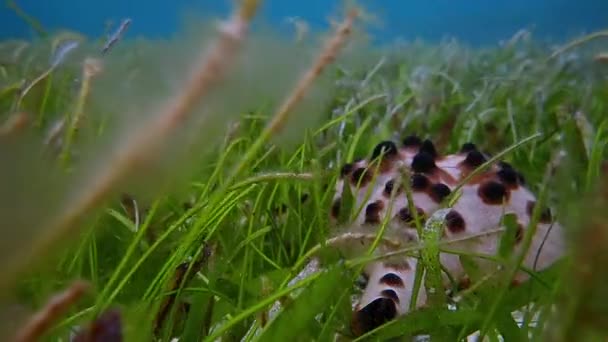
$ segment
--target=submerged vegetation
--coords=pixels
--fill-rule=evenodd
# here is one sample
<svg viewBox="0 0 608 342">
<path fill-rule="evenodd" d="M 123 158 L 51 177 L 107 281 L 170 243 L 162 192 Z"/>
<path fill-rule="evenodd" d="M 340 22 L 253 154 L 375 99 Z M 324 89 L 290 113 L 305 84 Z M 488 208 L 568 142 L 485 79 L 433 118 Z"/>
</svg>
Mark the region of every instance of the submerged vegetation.
<svg viewBox="0 0 608 342">
<path fill-rule="evenodd" d="M 130 20 L 106 40 L 89 41 L 77 33 L 62 32 L 32 41 L 0 42 L 0 213 L 3 238 L 0 247 L 3 337 L 19 333 L 24 342 L 43 334 L 48 340 L 91 340 L 90 335 L 103 334 L 109 339 L 121 330 L 126 341 L 213 340 L 315 340 L 350 339 L 351 296 L 359 291 L 353 281 L 362 259 L 345 259 L 324 243 L 335 233 L 328 221 L 333 186 L 343 162 L 368 155 L 379 141 L 414 134 L 434 139 L 441 150 L 453 152 L 470 140 L 492 155 L 513 147 L 504 158 L 522 171 L 534 193 L 543 193 L 566 229 L 573 255 L 517 288 L 476 276 L 470 289 L 457 294 L 458 309 L 430 306 L 392 322 L 357 340 L 402 337 L 425 334 L 457 341 L 479 330 L 493 341 L 501 335 L 508 340 L 606 340 L 608 315 L 605 263 L 608 240 L 606 161 L 608 136 L 608 74 L 606 33 L 600 32 L 557 48 L 536 41 L 526 30 L 495 47 L 471 48 L 451 39 L 435 45 L 416 41 L 383 48 L 365 46 L 351 10 L 330 35 L 319 41 L 297 39 L 293 41 L 265 32 L 247 31 L 258 1 L 246 1 L 219 27 L 195 23 L 180 37 L 169 41 L 121 40 Z M 322 257 L 327 271 L 290 283 L 314 254 Z M 285 307 L 271 321 L 267 312 L 277 300 Z M 532 299 L 536 302 L 512 316 Z"/>
</svg>

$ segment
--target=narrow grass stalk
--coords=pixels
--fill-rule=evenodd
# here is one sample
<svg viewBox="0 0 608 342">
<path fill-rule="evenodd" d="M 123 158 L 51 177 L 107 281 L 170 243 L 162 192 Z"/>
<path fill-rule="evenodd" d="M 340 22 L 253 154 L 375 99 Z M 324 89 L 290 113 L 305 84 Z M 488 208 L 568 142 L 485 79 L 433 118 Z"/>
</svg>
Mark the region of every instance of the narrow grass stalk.
<svg viewBox="0 0 608 342">
<path fill-rule="evenodd" d="M 279 133 L 286 122 L 291 111 L 303 98 L 314 82 L 326 67 L 335 60 L 350 33 L 351 33 L 354 20 L 358 14 L 356 10 L 351 10 L 348 14 L 345 20 L 340 26 L 333 37 L 327 42 L 322 51 L 311 67 L 297 83 L 295 87 L 291 93 L 278 109 L 271 120 L 262 132 L 259 137 L 247 151 L 244 157 L 228 179 L 228 184 L 241 173 L 264 143 L 273 135 Z"/>
<path fill-rule="evenodd" d="M 222 220 L 236 203 L 240 201 L 247 196 L 257 185 L 252 185 L 247 188 L 237 191 L 222 194 L 222 200 L 214 206 L 216 210 L 206 214 L 203 226 L 196 226 L 198 222 L 189 230 L 195 235 Z M 170 256 L 170 260 L 163 264 L 156 277 L 151 283 L 152 284 L 146 291 L 142 297 L 147 300 L 154 296 L 154 289 L 166 280 L 166 275 L 172 272 L 172 268 L 183 261 L 183 252 L 189 248 L 180 246 L 178 250 Z M 203 209 L 211 205 L 203 202 L 200 206 L 196 206 L 190 209 L 187 214 L 183 215 L 176 223 L 169 228 L 170 232 L 165 233 L 149 248 L 151 249 L 159 247 L 162 241 L 166 241 L 171 232 L 175 231 L 187 219 L 196 213 L 201 213 Z M 200 249 L 200 244 L 198 239 L 187 236 L 184 241 L 196 243 L 197 251 Z M 146 251 L 134 268 L 139 266 L 143 263 L 143 259 L 149 257 L 152 252 Z M 131 277 L 133 269 L 131 269 L 129 275 Z"/>
<path fill-rule="evenodd" d="M 406 255 L 414 252 L 418 252 L 428 247 L 424 244 L 418 244 L 413 246 L 390 252 L 381 255 L 352 259 L 346 262 L 346 267 L 352 267 L 371 262 L 383 260 L 394 257 Z M 504 229 L 500 228 L 498 229 L 491 230 L 476 234 L 469 235 L 464 237 L 447 240 L 442 240 L 438 242 L 438 247 L 447 246 L 453 244 L 485 237 L 501 233 L 505 231 Z"/>
<path fill-rule="evenodd" d="M 387 209 L 387 213 L 382 221 L 375 238 L 367 252 L 367 255 L 372 255 L 376 249 L 379 245 L 383 238 L 388 224 L 391 218 L 392 218 L 392 214 L 394 203 L 396 196 L 396 190 L 390 194 L 389 205 Z M 394 184 L 397 189 L 401 186 L 401 180 L 399 180 Z M 382 156 L 377 161 L 378 165 L 378 169 L 381 162 Z M 376 172 L 375 172 L 373 181 L 375 182 Z M 362 203 L 367 203 L 367 198 L 366 200 Z"/>
<path fill-rule="evenodd" d="M 523 239 L 521 251 L 516 257 L 512 265 L 507 268 L 505 283 L 509 284 L 514 279 L 530 248 L 540 220 L 541 209 L 548 195 L 548 183 L 558 163 L 560 155 L 558 153 L 549 164 L 546 170 L 544 180 L 541 189 L 543 189 L 540 194 L 538 201 L 538 205 L 536 205 L 531 216 L 530 222 Z M 494 316 L 509 287 L 507 286 L 503 286 L 497 291 L 499 291 L 495 298 L 494 303 L 490 309 L 480 331 L 480 338 L 483 338 L 487 333 L 493 323 Z"/>
<path fill-rule="evenodd" d="M 416 252 L 419 252 L 428 246 L 422 243 L 401 249 L 403 243 L 383 237 L 380 242 L 385 246 L 396 251 L 378 255 L 370 255 L 363 257 L 352 259 L 346 262 L 347 267 L 351 268 L 371 262 L 383 260 Z M 377 238 L 377 234 L 365 233 L 354 233 L 350 232 L 329 239 L 321 243 L 316 245 L 307 251 L 293 266 L 290 273 L 295 273 L 302 267 L 305 262 L 324 248 L 338 245 L 345 242 L 366 240 L 372 242 Z M 440 250 L 442 246 L 448 246 L 455 243 L 459 243 L 464 241 L 468 241 L 504 232 L 504 229 L 500 228 L 468 236 L 446 240 L 441 240 L 436 243 Z"/>
<path fill-rule="evenodd" d="M 53 74 L 49 75 L 49 76 L 45 85 L 44 94 L 42 98 L 38 114 L 38 116 L 35 123 L 36 127 L 42 127 L 46 112 L 47 112 L 47 107 L 49 100 L 51 97 L 51 90 L 53 87 Z"/>
<path fill-rule="evenodd" d="M 85 103 L 90 91 L 90 85 L 92 78 L 101 72 L 101 66 L 100 61 L 90 58 L 85 60 L 82 72 L 82 82 L 75 106 L 75 109 L 71 117 L 71 121 L 66 130 L 62 151 L 60 157 L 60 161 L 64 167 L 67 167 L 69 163 L 72 143 L 77 129 L 84 112 Z"/>
<path fill-rule="evenodd" d="M 230 69 L 246 36 L 247 29 L 258 4 L 258 0 L 244 0 L 237 12 L 231 19 L 221 25 L 219 38 L 211 47 L 210 51 L 204 51 L 190 78 L 181 90 L 173 97 L 158 117 L 142 127 L 124 146 L 120 146 L 110 157 L 110 159 L 98 173 L 92 175 L 80 193 L 69 202 L 65 210 L 49 221 L 39 237 L 31 244 L 27 255 L 16 256 L 8 266 L 12 269 L 6 273 L 1 285 L 8 285 L 6 280 L 11 280 L 19 270 L 32 261 L 32 252 L 41 253 L 46 251 L 63 237 L 69 234 L 77 225 L 84 215 L 105 201 L 112 192 L 115 185 L 136 168 L 152 156 L 147 152 L 155 151 L 157 146 L 168 139 L 172 133 L 184 123 L 191 111 L 225 75 Z"/>
<path fill-rule="evenodd" d="M 420 252 L 422 261 L 426 270 L 425 275 L 425 285 L 429 298 L 428 302 L 432 305 L 439 307 L 445 304 L 446 300 L 444 291 L 440 266 L 440 255 L 439 242 L 444 231 L 445 223 L 445 217 L 450 209 L 441 209 L 433 214 L 425 223 L 421 237 L 422 242 L 427 246 Z"/>
<path fill-rule="evenodd" d="M 547 60 L 549 61 L 553 59 L 566 52 L 591 41 L 600 38 L 608 38 L 608 30 L 604 30 L 602 31 L 598 31 L 574 40 L 561 47 L 551 54 Z"/>
<path fill-rule="evenodd" d="M 33 342 L 38 341 L 57 320 L 77 301 L 84 295 L 89 287 L 88 283 L 81 281 L 77 281 L 64 291 L 52 297 L 45 306 L 30 319 L 17 333 L 14 342 Z"/>
<path fill-rule="evenodd" d="M 212 204 L 222 200 L 224 194 L 242 172 L 246 168 L 251 167 L 250 163 L 263 145 L 272 135 L 278 133 L 285 123 L 290 112 L 303 97 L 314 81 L 321 73 L 336 57 L 351 31 L 354 20 L 358 13 L 354 10 L 349 12 L 348 16 L 338 29 L 336 33 L 326 44 L 320 55 L 315 61 L 312 66 L 297 83 L 290 95 L 277 110 L 271 120 L 252 145 L 224 181 L 221 187 L 214 193 L 218 194 L 211 200 Z M 194 241 L 198 231 L 204 227 L 200 227 L 207 224 L 197 222 L 190 234 L 186 239 L 190 241 Z M 207 241 L 215 234 L 217 227 L 213 227 L 204 240 Z M 244 7 L 242 11 L 248 11 Z"/>
<path fill-rule="evenodd" d="M 345 20 L 338 28 L 335 35 L 328 41 L 323 50 L 313 65 L 304 75 L 300 80 L 291 94 L 281 106 L 269 124 L 266 129 L 267 134 L 275 134 L 281 130 L 287 120 L 288 114 L 302 99 L 314 82 L 320 75 L 325 68 L 335 60 L 342 47 L 345 43 L 352 30 L 353 22 L 358 14 L 356 10 L 350 10 Z"/>
<path fill-rule="evenodd" d="M 537 133 L 525 138 L 500 152 L 494 156 L 470 173 L 459 182 L 452 192 L 444 201 L 444 207 L 451 207 L 459 195 L 460 189 L 472 179 L 476 176 L 508 154 L 521 146 L 538 138 L 543 135 L 541 133 Z"/>
<path fill-rule="evenodd" d="M 234 190 L 248 186 L 252 184 L 263 182 L 281 180 L 302 180 L 309 181 L 314 179 L 315 175 L 311 173 L 305 173 L 283 172 L 272 172 L 270 173 L 264 173 L 247 179 L 241 182 L 237 183 L 232 186 L 230 190 Z"/>
<path fill-rule="evenodd" d="M 222 334 L 226 332 L 232 327 L 241 321 L 250 316 L 263 309 L 277 300 L 300 288 L 304 287 L 316 280 L 322 273 L 315 273 L 305 278 L 293 285 L 282 290 L 278 291 L 236 315 L 225 324 L 220 327 L 203 341 L 216 341 Z"/>
<path fill-rule="evenodd" d="M 127 264 L 140 242 L 144 237 L 148 228 L 149 228 L 154 217 L 159 204 L 157 200 L 152 206 L 146 220 L 141 228 L 135 236 L 121 260 L 121 261 L 114 271 L 112 276 L 104 286 L 104 290 L 97 297 L 96 314 L 106 309 L 107 307 L 119 293 L 130 278 L 122 275 L 123 271 L 127 268 Z M 130 271 L 134 269 L 131 265 Z M 117 286 L 113 285 L 118 282 Z"/>
<path fill-rule="evenodd" d="M 341 115 L 328 122 L 314 132 L 314 137 L 326 131 L 330 128 L 337 124 L 344 122 L 348 117 L 354 115 L 358 111 L 370 103 L 377 100 L 382 99 L 388 96 L 385 94 L 375 94 L 358 103 L 358 104 Z"/>
<path fill-rule="evenodd" d="M 462 250 L 456 250 L 444 248 L 440 248 L 441 253 L 472 257 L 473 258 L 477 258 L 489 261 L 499 265 L 507 266 L 511 264 L 511 260 L 506 260 L 495 255 L 479 253 L 475 253 L 470 251 Z M 524 265 L 519 265 L 519 270 L 524 272 L 536 281 L 542 284 L 545 288 L 549 289 L 551 286 L 544 280 L 537 275 L 537 271 Z"/>
<path fill-rule="evenodd" d="M 8 118 L 0 127 L 0 138 L 5 138 L 16 135 L 25 129 L 30 121 L 29 115 L 25 112 L 19 111 Z"/>
<path fill-rule="evenodd" d="M 413 194 L 409 181 L 402 182 L 407 200 L 408 204 L 408 209 L 410 213 L 413 213 L 414 224 L 419 237 L 423 237 L 423 218 L 419 214 L 417 209 L 414 203 Z M 414 310 L 415 308 L 423 281 L 424 275 L 426 271 L 425 267 L 425 263 L 418 263 L 416 268 L 413 291 L 410 300 L 410 310 Z M 403 168 L 402 172 L 401 179 L 410 180 L 411 176 L 407 170 Z M 423 250 L 419 250 L 417 257 L 422 260 Z"/>
<path fill-rule="evenodd" d="M 28 83 L 27 84 L 20 92 L 14 108 L 17 110 L 21 108 L 21 104 L 24 98 L 34 86 L 38 84 L 41 81 L 48 77 L 54 71 L 57 66 L 58 65 L 53 65 L 47 69 L 41 74 L 37 77 Z"/>
</svg>

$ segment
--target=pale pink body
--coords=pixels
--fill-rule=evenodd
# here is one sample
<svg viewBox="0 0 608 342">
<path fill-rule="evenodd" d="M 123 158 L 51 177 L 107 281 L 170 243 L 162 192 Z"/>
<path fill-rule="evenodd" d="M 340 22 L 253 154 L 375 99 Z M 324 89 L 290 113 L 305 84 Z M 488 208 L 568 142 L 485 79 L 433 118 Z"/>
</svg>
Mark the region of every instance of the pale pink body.
<svg viewBox="0 0 608 342">
<path fill-rule="evenodd" d="M 415 243 L 419 239 L 410 211 L 405 191 L 399 186 L 399 182 L 408 181 L 414 204 L 421 216 L 429 217 L 440 208 L 442 202 L 464 178 L 488 159 L 471 144 L 465 144 L 459 152 L 451 155 L 439 156 L 430 140 L 422 141 L 415 137 L 407 137 L 401 148 L 390 142 L 383 142 L 377 146 L 370 160 L 361 160 L 344 166 L 336 186 L 332 215 L 335 219 L 339 213 L 343 186 L 348 183 L 355 200 L 354 209 L 363 208 L 349 226 L 349 231 L 374 234 L 387 218 L 386 238 Z M 503 233 L 499 232 L 504 213 L 517 215 L 518 228 L 514 250 L 515 254 L 521 251 L 523 238 L 530 221 L 537 197 L 525 187 L 522 175 L 506 163 L 497 163 L 488 170 L 474 176 L 462 186 L 460 195 L 452 207 L 447 209 L 446 224 L 443 239 L 460 239 L 493 231 L 497 233 L 450 244 L 450 249 L 492 255 L 496 255 L 499 242 Z M 419 261 L 414 257 L 406 257 L 371 263 L 366 268 L 367 285 L 356 307 L 353 329 L 359 334 L 374 328 L 390 319 L 406 313 L 409 309 L 416 268 Z M 563 253 L 564 245 L 561 227 L 556 223 L 548 210 L 543 210 L 529 249 L 523 264 L 530 269 L 541 270 L 553 264 Z M 467 281 L 458 255 L 441 253 L 441 263 L 454 279 Z M 497 267 L 497 263 L 476 259 L 482 269 L 489 272 Z M 423 286 L 416 306 L 424 305 L 426 298 Z M 520 272 L 514 281 L 519 282 L 527 280 L 527 273 Z M 403 169 L 411 176 L 409 180 L 403 180 Z M 380 246 L 378 253 L 390 251 L 386 247 Z M 449 277 L 444 277 L 447 287 Z"/>
</svg>

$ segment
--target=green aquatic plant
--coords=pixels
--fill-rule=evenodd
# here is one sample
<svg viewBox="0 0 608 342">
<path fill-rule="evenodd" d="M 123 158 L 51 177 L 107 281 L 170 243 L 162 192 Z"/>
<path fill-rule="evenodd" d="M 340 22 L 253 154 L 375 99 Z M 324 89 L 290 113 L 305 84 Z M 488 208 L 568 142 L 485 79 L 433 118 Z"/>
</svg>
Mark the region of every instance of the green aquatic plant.
<svg viewBox="0 0 608 342">
<path fill-rule="evenodd" d="M 258 2 L 244 0 L 218 33 L 209 22 L 192 21 L 183 35 L 166 41 L 128 40 L 126 36 L 109 45 L 64 32 L 31 42 L 0 43 L 0 164 L 0 226 L 4 237 L 0 246 L 2 314 L 14 316 L 0 330 L 7 336 L 19 331 L 60 341 L 76 329 L 82 339 L 96 329 L 121 331 L 127 340 L 237 340 L 380 340 L 426 334 L 437 340 L 461 340 L 477 331 L 491 339 L 536 340 L 573 335 L 580 327 L 590 339 L 608 336 L 601 324 L 605 307 L 585 294 L 603 295 L 600 287 L 608 276 L 601 271 L 601 239 L 603 232 L 600 195 L 593 191 L 603 174 L 600 167 L 606 158 L 607 66 L 595 62 L 597 52 L 584 37 L 555 50 L 535 41 L 530 31 L 522 31 L 500 46 L 482 49 L 468 47 L 453 39 L 434 44 L 419 41 L 372 48 L 361 43 L 353 27 L 354 11 L 349 13 L 320 51 L 305 40 L 293 42 L 271 33 L 245 30 Z M 541 201 L 555 208 L 570 237 L 574 258 L 542 272 L 525 269 L 532 279 L 516 288 L 508 287 L 513 273 L 521 268 L 521 254 L 508 255 L 509 240 L 501 241 L 501 254 L 491 255 L 455 250 L 452 241 L 439 241 L 434 221 L 429 221 L 424 241 L 412 246 L 402 245 L 383 230 L 336 235 L 328 218 L 332 209 L 333 187 L 342 163 L 368 154 L 382 140 L 400 138 L 413 133 L 436 140 L 438 149 L 455 152 L 463 143 L 473 141 L 480 149 L 517 166 Z M 450 297 L 438 292 L 428 307 L 418 309 L 361 336 L 351 335 L 351 296 L 359 292 L 353 281 L 364 264 L 400 255 L 421 256 L 436 285 L 442 269 L 436 260 L 438 252 L 459 255 L 472 281 L 468 289 L 453 288 Z M 348 259 L 333 248 L 361 241 L 397 250 L 383 255 L 364 254 Z M 480 274 L 471 260 L 479 257 L 503 266 L 507 275 Z M 321 259 L 326 268 L 292 282 L 312 257 Z M 61 307 L 61 314 L 49 314 L 48 299 Z M 87 279 L 89 291 L 69 292 L 83 284 L 75 279 Z M 586 198 L 585 217 L 574 215 L 584 205 L 580 198 Z M 448 207 L 459 194 L 456 190 L 444 203 Z M 517 231 L 506 217 L 506 232 Z M 341 211 L 339 222 L 346 224 L 350 218 Z M 28 314 L 38 310 L 37 320 L 27 320 Z M 343 209 L 354 205 L 345 196 Z M 426 222 L 415 220 L 421 232 Z"/>
<path fill-rule="evenodd" d="M 24 20 L 39 36 L 43 37 L 47 35 L 46 31 L 38 20 L 28 14 L 17 4 L 15 0 L 6 0 L 4 5 L 10 9 L 18 16 Z"/>
<path fill-rule="evenodd" d="M 96 137 L 85 130 L 101 123 L 88 120 L 89 127 L 80 127 L 84 110 L 95 113 L 97 105 L 105 111 L 116 109 L 106 103 L 94 102 L 100 100 L 92 89 L 96 89 L 93 77 L 105 72 L 104 68 L 116 66 L 102 60 L 89 58 L 84 61 L 80 89 L 75 96 L 75 107 L 55 132 L 65 131 L 65 139 L 59 141 L 61 148 L 58 166 L 48 159 L 40 161 L 37 155 L 45 153 L 41 146 L 35 146 L 36 137 L 27 137 L 23 140 L 7 142 L 3 156 L 5 162 L 13 162 L 11 172 L 3 174 L 3 182 L 13 182 L 18 173 L 25 172 L 30 168 L 47 173 L 47 177 L 30 188 L 20 181 L 16 183 L 16 187 L 6 186 L 7 193 L 15 193 L 11 207 L 5 206 L 3 230 L 13 225 L 27 227 L 34 230 L 10 234 L 2 260 L 5 270 L 2 280 L 2 287 L 10 286 L 16 274 L 31 265 L 32 258 L 43 253 L 83 224 L 80 218 L 100 206 L 121 187 L 129 188 L 129 178 L 138 174 L 153 174 L 157 177 L 162 175 L 161 164 L 171 162 L 172 174 L 180 173 L 174 162 L 191 155 L 192 148 L 218 140 L 223 134 L 194 140 L 192 135 L 203 126 L 209 132 L 216 132 L 251 105 L 245 98 L 256 94 L 251 82 L 260 80 L 271 66 L 277 73 L 281 68 L 268 62 L 277 56 L 268 57 L 268 48 L 279 50 L 277 43 L 263 40 L 247 39 L 248 46 L 241 47 L 248 29 L 247 25 L 257 6 L 257 1 L 244 1 L 234 16 L 220 26 L 220 36 L 211 48 L 193 61 L 194 70 L 186 70 L 186 83 L 165 104 L 166 109 L 158 114 L 139 117 L 127 131 L 116 131 L 125 128 L 133 118 L 123 117 L 111 117 L 113 129 L 104 128 L 106 139 L 116 140 L 105 147 L 87 146 L 86 138 Z M 313 82 L 319 77 L 325 67 L 334 60 L 350 31 L 355 16 L 352 12 L 333 40 L 329 41 L 319 57 L 277 112 L 267 129 L 249 151 L 249 157 L 241 161 L 241 166 L 236 165 L 232 180 L 236 178 L 251 161 L 253 154 L 270 137 L 277 134 L 286 123 L 287 116 L 299 102 L 310 103 L 311 94 L 317 106 L 323 100 L 314 94 Z M 29 89 L 34 89 L 40 80 L 47 79 L 61 63 L 68 50 L 76 49 L 78 42 L 69 42 L 67 47 L 60 47 L 49 68 L 29 83 L 28 91 L 20 93 L 17 108 L 21 109 L 21 99 L 30 98 Z M 127 102 L 114 104 L 126 105 L 121 112 L 137 113 L 151 108 L 148 103 L 137 103 L 137 93 L 142 94 L 142 81 L 151 75 L 146 73 L 145 78 L 126 83 L 135 91 L 126 96 Z M 188 121 L 189 114 L 208 91 L 213 93 L 200 116 Z M 34 191 L 44 192 L 43 201 L 54 202 L 53 208 L 40 208 L 32 198 L 26 202 L 26 197 Z M 298 63 L 289 63 L 286 76 L 297 77 Z M 260 65 L 254 67 L 250 58 L 238 58 L 237 53 L 244 48 L 248 57 L 254 57 Z M 228 106 L 227 96 L 240 96 L 239 101 L 233 102 L 239 109 Z M 172 140 L 175 145 L 164 152 L 159 150 L 163 142 Z M 78 152 L 74 150 L 76 129 L 79 134 Z M 160 164 L 150 164 L 150 160 L 168 158 Z M 93 96 L 93 106 L 87 106 L 85 100 Z M 105 94 L 124 95 L 106 88 Z M 26 156 L 19 163 L 15 163 L 17 155 Z M 107 79 L 101 79 L 101 93 Z M 146 92 L 144 100 L 149 101 L 151 93 Z M 153 72 L 157 70 L 148 69 L 134 71 Z M 69 157 L 77 152 L 77 161 Z M 274 104 L 271 98 L 265 96 L 270 105 Z M 135 170 L 145 165 L 149 170 Z M 224 187 L 233 182 L 229 178 Z M 197 152 L 204 152 L 205 148 L 199 148 Z M 33 177 L 42 180 L 35 172 Z M 46 92 L 45 98 L 54 94 Z M 250 95 L 245 90 L 254 90 Z M 290 49 L 281 45 L 282 50 Z M 164 46 L 154 52 L 159 53 Z"/>
</svg>

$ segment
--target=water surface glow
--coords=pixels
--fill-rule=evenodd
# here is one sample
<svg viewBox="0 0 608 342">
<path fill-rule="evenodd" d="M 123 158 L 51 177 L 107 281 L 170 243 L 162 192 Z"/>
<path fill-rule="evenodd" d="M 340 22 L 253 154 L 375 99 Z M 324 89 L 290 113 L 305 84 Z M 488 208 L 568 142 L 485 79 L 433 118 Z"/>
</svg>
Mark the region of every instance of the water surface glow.
<svg viewBox="0 0 608 342">
<path fill-rule="evenodd" d="M 387 42 L 399 36 L 407 39 L 418 38 L 435 41 L 450 35 L 460 40 L 475 45 L 493 44 L 502 39 L 506 39 L 522 28 L 533 28 L 536 36 L 560 41 L 582 33 L 594 31 L 608 26 L 608 1 L 602 0 L 434 0 L 385 0 L 379 1 L 363 0 L 358 2 L 382 19 L 382 24 L 373 28 L 372 32 L 376 40 Z M 25 11 L 40 20 L 45 28 L 67 28 L 85 33 L 90 36 L 100 36 L 109 20 L 116 24 L 124 17 L 132 17 L 134 25 L 130 29 L 130 35 L 144 35 L 148 37 L 168 37 L 178 30 L 184 14 L 221 15 L 228 13 L 232 0 L 154 0 L 140 1 L 108 0 L 95 2 L 78 0 L 56 0 L 50 1 L 28 0 L 15 0 Z M 266 0 L 259 20 L 269 23 L 280 30 L 290 30 L 286 18 L 297 17 L 309 23 L 313 28 L 326 29 L 329 16 L 335 15 L 342 2 L 338 0 L 320 0 L 290 1 Z M 5 7 L 0 12 L 0 18 L 3 28 L 0 32 L 0 38 L 19 37 L 29 37 L 32 33 L 30 28 L 10 10 Z"/>
</svg>

